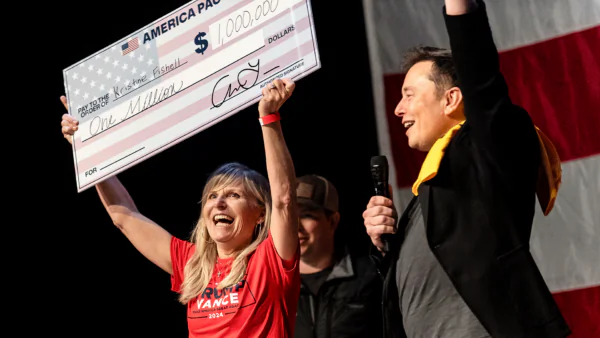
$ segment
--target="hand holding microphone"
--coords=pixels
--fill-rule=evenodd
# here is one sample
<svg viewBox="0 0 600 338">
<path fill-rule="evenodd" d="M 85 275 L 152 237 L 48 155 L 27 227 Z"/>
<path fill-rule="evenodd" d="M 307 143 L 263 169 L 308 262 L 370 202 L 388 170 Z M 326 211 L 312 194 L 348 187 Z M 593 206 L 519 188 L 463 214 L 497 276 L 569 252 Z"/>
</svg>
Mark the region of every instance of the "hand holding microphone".
<svg viewBox="0 0 600 338">
<path fill-rule="evenodd" d="M 395 227 L 398 218 L 397 213 L 392 201 L 390 191 L 388 184 L 388 164 L 385 156 L 376 156 L 371 158 L 371 172 L 375 189 L 375 195 L 370 200 L 365 211 L 363 213 L 364 222 L 367 232 L 373 243 L 380 251 L 385 252 L 389 251 L 392 234 L 396 231 Z"/>
</svg>

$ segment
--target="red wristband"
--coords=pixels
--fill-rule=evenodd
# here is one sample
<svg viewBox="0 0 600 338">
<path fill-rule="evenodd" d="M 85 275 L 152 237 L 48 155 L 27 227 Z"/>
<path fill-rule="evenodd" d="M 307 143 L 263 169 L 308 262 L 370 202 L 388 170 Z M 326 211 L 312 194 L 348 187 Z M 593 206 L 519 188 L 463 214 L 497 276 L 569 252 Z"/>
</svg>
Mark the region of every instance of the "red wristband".
<svg viewBox="0 0 600 338">
<path fill-rule="evenodd" d="M 265 116 L 259 118 L 260 125 L 263 126 L 280 120 L 281 119 L 279 111 L 274 112 L 276 113 L 272 113 Z"/>
</svg>

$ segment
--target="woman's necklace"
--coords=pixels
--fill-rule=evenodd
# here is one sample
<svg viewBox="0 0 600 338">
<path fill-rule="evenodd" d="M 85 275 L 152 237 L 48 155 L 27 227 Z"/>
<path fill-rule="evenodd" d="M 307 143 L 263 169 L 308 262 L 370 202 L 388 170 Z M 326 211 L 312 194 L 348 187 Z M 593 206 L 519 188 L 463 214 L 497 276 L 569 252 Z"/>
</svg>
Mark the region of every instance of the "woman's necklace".
<svg viewBox="0 0 600 338">
<path fill-rule="evenodd" d="M 217 258 L 216 266 L 217 272 L 217 278 L 219 278 L 218 281 L 215 282 L 215 285 L 217 285 L 222 281 L 221 276 L 223 273 L 223 272 L 220 268 L 220 261 L 218 257 Z M 225 270 L 229 264 L 231 262 L 228 262 L 224 269 Z"/>
</svg>

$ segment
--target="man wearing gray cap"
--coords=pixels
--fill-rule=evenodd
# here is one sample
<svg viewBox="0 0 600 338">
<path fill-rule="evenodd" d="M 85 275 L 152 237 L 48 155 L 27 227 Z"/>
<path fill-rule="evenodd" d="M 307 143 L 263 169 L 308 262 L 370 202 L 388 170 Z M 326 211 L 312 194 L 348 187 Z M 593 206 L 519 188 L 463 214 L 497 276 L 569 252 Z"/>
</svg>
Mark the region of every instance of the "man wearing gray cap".
<svg viewBox="0 0 600 338">
<path fill-rule="evenodd" d="M 344 247 L 336 250 L 334 235 L 340 220 L 338 194 L 336 188 L 325 178 L 315 175 L 307 175 L 298 178 L 297 195 L 300 212 L 300 224 L 299 228 L 301 289 L 299 298 L 295 333 L 295 338 L 346 337 L 381 337 L 381 280 L 368 256 L 358 257 L 353 255 Z"/>
</svg>

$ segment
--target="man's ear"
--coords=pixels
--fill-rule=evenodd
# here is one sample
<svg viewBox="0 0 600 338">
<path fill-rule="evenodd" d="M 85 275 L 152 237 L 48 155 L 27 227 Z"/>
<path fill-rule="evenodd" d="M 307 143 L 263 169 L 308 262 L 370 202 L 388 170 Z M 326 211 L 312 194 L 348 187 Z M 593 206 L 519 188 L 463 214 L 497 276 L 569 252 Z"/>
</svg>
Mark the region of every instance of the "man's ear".
<svg viewBox="0 0 600 338">
<path fill-rule="evenodd" d="M 330 218 L 331 224 L 331 228 L 334 233 L 336 230 L 340 220 L 340 213 L 338 212 L 333 213 Z"/>
<path fill-rule="evenodd" d="M 445 92 L 443 100 L 444 110 L 444 115 L 451 117 L 455 114 L 455 112 L 461 111 L 462 106 L 463 98 L 461 90 L 457 87 L 452 87 Z"/>
</svg>

